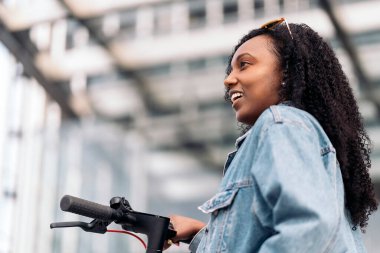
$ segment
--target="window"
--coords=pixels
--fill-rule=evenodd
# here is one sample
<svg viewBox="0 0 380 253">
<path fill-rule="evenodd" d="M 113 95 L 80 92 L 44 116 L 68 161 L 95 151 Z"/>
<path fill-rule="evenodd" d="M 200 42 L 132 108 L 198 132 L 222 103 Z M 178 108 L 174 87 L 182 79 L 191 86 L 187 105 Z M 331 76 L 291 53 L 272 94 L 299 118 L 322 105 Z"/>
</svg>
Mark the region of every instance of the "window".
<svg viewBox="0 0 380 253">
<path fill-rule="evenodd" d="M 136 33 L 136 10 L 128 10 L 123 12 L 122 11 L 120 18 L 120 28 L 121 32 L 129 37 L 135 37 Z"/>
<path fill-rule="evenodd" d="M 279 4 L 279 8 L 281 13 L 283 13 L 285 8 L 285 2 L 284 4 L 285 0 L 278 0 Z"/>
<path fill-rule="evenodd" d="M 264 15 L 264 0 L 253 0 L 254 12 L 254 16 L 257 17 L 263 17 Z"/>
<path fill-rule="evenodd" d="M 223 0 L 223 7 L 224 23 L 228 23 L 237 21 L 238 17 L 238 2 L 233 0 Z"/>
<path fill-rule="evenodd" d="M 150 67 L 145 68 L 139 71 L 141 75 L 154 76 L 162 76 L 169 75 L 170 73 L 171 68 L 170 64 L 160 64 L 162 65 L 157 65 Z"/>
<path fill-rule="evenodd" d="M 189 28 L 192 29 L 201 27 L 205 26 L 206 22 L 206 10 L 205 1 L 201 0 L 196 0 L 198 1 L 190 1 L 189 4 Z"/>
<path fill-rule="evenodd" d="M 167 4 L 163 5 L 161 5 L 156 7 L 154 11 L 154 33 L 157 34 L 167 33 L 170 32 L 171 28 L 171 6 Z"/>
<path fill-rule="evenodd" d="M 188 63 L 188 67 L 190 71 L 196 71 L 200 70 L 205 69 L 206 65 L 206 59 L 198 59 L 194 60 L 190 60 Z"/>
</svg>

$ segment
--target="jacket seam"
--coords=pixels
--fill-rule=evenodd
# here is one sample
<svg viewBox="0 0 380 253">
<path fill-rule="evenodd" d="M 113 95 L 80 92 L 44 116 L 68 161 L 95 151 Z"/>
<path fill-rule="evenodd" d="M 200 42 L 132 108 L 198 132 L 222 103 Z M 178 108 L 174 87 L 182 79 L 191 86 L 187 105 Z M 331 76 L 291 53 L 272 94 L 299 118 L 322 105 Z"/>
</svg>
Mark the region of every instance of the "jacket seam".
<svg viewBox="0 0 380 253">
<path fill-rule="evenodd" d="M 333 244 L 336 240 L 338 234 L 339 226 L 341 222 L 341 217 L 339 214 L 338 218 L 338 222 L 334 230 L 334 234 L 333 232 L 331 239 L 326 243 L 325 250 L 322 252 L 325 253 L 329 252 Z"/>
<path fill-rule="evenodd" d="M 190 246 L 193 246 L 195 242 L 194 241 L 201 233 L 205 233 L 205 231 L 207 228 L 208 224 L 206 225 L 194 235 L 190 243 L 189 244 L 189 248 L 191 251 L 193 253 L 192 248 L 194 248 Z M 197 250 L 199 246 L 200 240 L 198 240 L 198 244 L 194 246 L 196 246 L 196 250 Z M 204 234 L 201 239 L 205 236 Z"/>
<path fill-rule="evenodd" d="M 326 146 L 322 148 L 321 149 L 321 156 L 323 156 L 331 152 L 336 153 L 336 151 L 334 147 L 330 145 L 329 145 L 327 146 Z"/>
<path fill-rule="evenodd" d="M 282 123 L 283 121 L 283 120 L 279 111 L 276 107 L 277 106 L 270 106 L 270 109 L 272 113 L 273 118 L 275 123 Z"/>
<path fill-rule="evenodd" d="M 230 214 L 231 213 L 226 211 L 228 210 L 225 210 L 222 224 L 224 224 L 221 232 L 218 239 L 219 242 L 217 246 L 217 253 L 221 253 L 222 252 L 223 240 L 223 236 L 225 233 L 227 224 L 226 224 L 229 216 Z M 232 203 L 229 204 L 227 209 L 231 209 L 231 207 Z M 235 199 L 235 196 L 234 197 Z"/>
<path fill-rule="evenodd" d="M 244 188 L 252 186 L 253 182 L 251 179 L 247 179 L 240 181 L 229 184 L 221 191 L 226 191 L 228 190 Z"/>
<path fill-rule="evenodd" d="M 283 116 L 278 108 L 278 106 L 270 106 L 270 110 L 272 114 L 273 118 L 275 124 L 286 123 L 287 123 L 300 126 L 304 128 L 309 131 L 311 131 L 311 129 L 301 120 L 295 120 L 286 118 Z M 268 128 L 273 124 L 267 127 Z"/>
<path fill-rule="evenodd" d="M 325 253 L 326 253 L 330 251 L 330 249 L 335 241 L 337 236 L 338 232 L 341 222 L 341 218 L 342 218 L 340 214 L 339 209 L 336 202 L 335 207 L 336 213 L 338 218 L 338 222 L 336 226 L 335 231 L 330 241 L 327 242 L 326 249 L 322 252 Z M 334 189 L 336 198 L 338 201 L 338 197 L 337 186 L 336 181 L 334 179 Z M 335 168 L 334 172 L 334 178 L 336 178 L 336 170 L 339 168 Z M 327 147 L 330 148 L 331 148 L 331 146 Z M 335 152 L 335 149 L 334 150 Z"/>
</svg>

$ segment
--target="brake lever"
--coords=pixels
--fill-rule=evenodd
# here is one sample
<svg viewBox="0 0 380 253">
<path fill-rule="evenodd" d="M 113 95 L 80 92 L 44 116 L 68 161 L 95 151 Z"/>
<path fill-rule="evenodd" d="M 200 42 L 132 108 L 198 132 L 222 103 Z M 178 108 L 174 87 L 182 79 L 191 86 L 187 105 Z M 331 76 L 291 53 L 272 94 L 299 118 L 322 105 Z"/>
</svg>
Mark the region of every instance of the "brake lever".
<svg viewBox="0 0 380 253">
<path fill-rule="evenodd" d="M 51 223 L 50 226 L 51 229 L 56 228 L 74 227 L 78 227 L 82 229 L 87 232 L 90 232 L 103 234 L 107 232 L 107 226 L 111 223 L 103 220 L 95 219 L 93 221 L 89 223 L 77 221 L 73 222 L 65 222 Z"/>
</svg>

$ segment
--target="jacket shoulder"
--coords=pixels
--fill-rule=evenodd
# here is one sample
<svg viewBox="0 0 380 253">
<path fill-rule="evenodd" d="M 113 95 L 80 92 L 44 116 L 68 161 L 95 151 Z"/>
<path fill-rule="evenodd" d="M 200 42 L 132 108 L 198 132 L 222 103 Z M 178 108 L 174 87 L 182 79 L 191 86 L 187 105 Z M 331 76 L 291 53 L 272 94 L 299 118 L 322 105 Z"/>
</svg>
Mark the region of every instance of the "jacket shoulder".
<svg viewBox="0 0 380 253">
<path fill-rule="evenodd" d="M 318 126 L 319 128 L 319 123 L 312 115 L 305 111 L 291 106 L 285 105 L 272 105 L 263 112 L 255 123 L 254 128 L 262 129 L 266 129 L 273 125 L 277 124 L 294 125 L 304 128 L 309 131 Z"/>
</svg>

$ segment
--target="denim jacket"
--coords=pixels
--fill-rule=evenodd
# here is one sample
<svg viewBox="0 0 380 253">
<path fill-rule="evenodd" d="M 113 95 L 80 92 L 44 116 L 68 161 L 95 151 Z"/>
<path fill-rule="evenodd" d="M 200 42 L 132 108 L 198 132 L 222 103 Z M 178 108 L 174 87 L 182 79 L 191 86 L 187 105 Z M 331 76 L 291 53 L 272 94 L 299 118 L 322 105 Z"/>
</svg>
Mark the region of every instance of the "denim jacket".
<svg viewBox="0 0 380 253">
<path fill-rule="evenodd" d="M 237 151 L 230 153 L 225 168 L 225 172 L 217 194 L 198 208 L 211 216 L 209 222 L 193 239 L 189 247 L 191 252 L 204 253 L 217 253 L 221 252 L 236 253 L 321 253 L 366 252 L 362 241 L 360 229 L 353 231 L 349 213 L 345 206 L 344 186 L 335 150 L 325 132 L 315 118 L 307 112 L 285 104 L 280 104 L 266 109 L 251 129 L 237 140 L 236 145 Z"/>
</svg>

